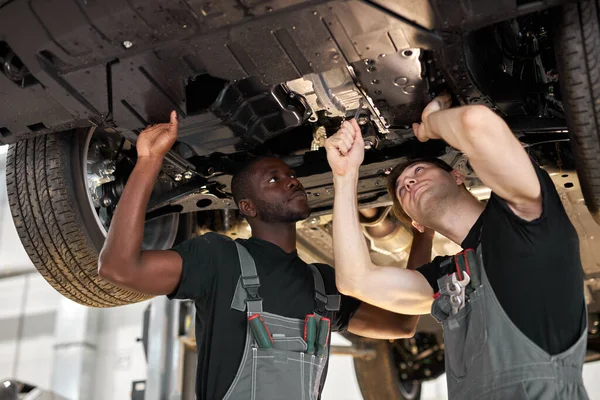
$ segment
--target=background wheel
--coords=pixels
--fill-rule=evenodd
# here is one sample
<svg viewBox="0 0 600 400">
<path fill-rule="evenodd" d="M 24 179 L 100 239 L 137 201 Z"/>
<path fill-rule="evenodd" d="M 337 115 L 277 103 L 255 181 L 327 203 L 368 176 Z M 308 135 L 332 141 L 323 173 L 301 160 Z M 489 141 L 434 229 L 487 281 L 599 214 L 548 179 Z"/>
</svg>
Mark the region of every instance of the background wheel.
<svg viewBox="0 0 600 400">
<path fill-rule="evenodd" d="M 88 152 L 94 136 L 103 141 L 102 135 L 95 136 L 92 129 L 89 133 L 78 131 L 42 136 L 19 142 L 10 146 L 7 158 L 7 184 L 10 207 L 18 234 L 33 264 L 43 276 L 55 289 L 68 298 L 83 305 L 95 307 L 110 307 L 128 304 L 145 300 L 148 296 L 122 289 L 100 278 L 97 273 L 97 259 L 106 235 L 106 208 L 102 208 L 100 215 L 91 198 L 88 186 L 90 182 Z M 145 241 L 151 248 L 167 248 L 173 244 L 178 226 L 178 215 L 169 215 L 145 224 Z M 111 151 L 110 146 L 103 144 L 107 151 Z"/>
<path fill-rule="evenodd" d="M 577 170 L 586 204 L 595 221 L 600 224 L 600 53 L 599 2 L 595 0 L 585 0 L 577 3 L 568 4 L 563 7 L 562 18 L 556 42 L 556 50 L 563 102 L 565 109 L 571 144 L 576 160 Z"/>
<path fill-rule="evenodd" d="M 409 400 L 416 400 L 420 399 L 421 385 L 420 381 L 405 380 L 401 381 L 399 370 L 391 349 L 391 342 L 384 340 L 378 340 L 355 337 L 346 337 L 352 341 L 354 346 L 358 349 L 370 349 L 375 350 L 376 356 L 370 359 L 360 358 L 355 358 L 354 363 L 357 379 L 364 400 L 377 400 L 386 399 Z"/>
</svg>

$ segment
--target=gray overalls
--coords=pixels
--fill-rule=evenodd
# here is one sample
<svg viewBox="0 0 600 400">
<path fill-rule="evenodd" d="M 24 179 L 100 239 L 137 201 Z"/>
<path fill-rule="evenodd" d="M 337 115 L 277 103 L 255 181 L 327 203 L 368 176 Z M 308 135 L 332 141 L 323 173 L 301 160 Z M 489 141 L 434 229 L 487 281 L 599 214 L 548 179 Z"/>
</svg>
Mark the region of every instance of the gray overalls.
<svg viewBox="0 0 600 400">
<path fill-rule="evenodd" d="M 305 320 L 285 317 L 263 311 L 259 291 L 260 283 L 253 258 L 245 248 L 236 242 L 241 270 L 241 275 L 232 301 L 231 308 L 247 313 L 248 318 L 259 313 L 273 338 L 273 348 L 259 348 L 253 337 L 249 325 L 247 328 L 244 352 L 236 375 L 224 399 L 248 399 L 273 400 L 277 399 L 294 400 L 307 400 L 318 399 L 324 371 L 329 353 L 329 344 L 326 348 L 322 357 L 305 353 L 307 349 L 307 343 L 303 340 Z M 328 311 L 339 311 L 340 295 L 326 295 L 322 276 L 315 266 L 309 265 L 313 274 L 315 287 L 315 297 L 319 313 L 314 314 L 318 320 Z"/>
<path fill-rule="evenodd" d="M 582 370 L 586 349 L 587 313 L 581 328 L 582 334 L 576 343 L 567 350 L 557 355 L 551 356 L 536 345 L 515 326 L 503 310 L 490 285 L 483 264 L 481 244 L 476 251 L 467 250 L 443 261 L 455 263 L 456 272 L 438 280 L 440 291 L 432 307 L 432 315 L 442 323 L 444 331 L 445 357 L 449 399 L 472 400 L 478 399 L 517 400 L 565 400 L 588 399 L 582 380 Z"/>
</svg>

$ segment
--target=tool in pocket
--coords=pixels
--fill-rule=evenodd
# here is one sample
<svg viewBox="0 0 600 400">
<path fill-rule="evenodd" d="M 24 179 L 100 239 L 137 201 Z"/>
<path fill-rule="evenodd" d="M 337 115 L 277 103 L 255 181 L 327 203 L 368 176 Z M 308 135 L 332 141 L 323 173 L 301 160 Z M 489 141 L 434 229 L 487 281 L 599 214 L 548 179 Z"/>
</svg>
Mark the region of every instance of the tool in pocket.
<svg viewBox="0 0 600 400">
<path fill-rule="evenodd" d="M 453 273 L 450 280 L 447 283 L 448 294 L 450 295 L 450 301 L 452 308 L 452 315 L 454 315 L 460 311 L 464 307 L 466 299 L 465 296 L 466 287 L 470 282 L 470 276 L 466 272 L 462 272 L 464 276 L 462 280 L 458 280 L 456 273 Z"/>
<path fill-rule="evenodd" d="M 260 314 L 255 314 L 247 318 L 253 336 L 259 348 L 273 348 L 273 339 L 265 323 Z"/>
<path fill-rule="evenodd" d="M 305 316 L 304 335 L 304 340 L 307 345 L 307 349 L 306 353 L 310 355 L 314 354 L 315 350 L 315 343 L 317 331 L 317 323 L 314 314 L 309 314 Z"/>
<path fill-rule="evenodd" d="M 316 350 L 316 357 L 323 357 L 326 352 L 326 348 L 328 343 L 330 330 L 330 320 L 324 317 L 320 319 L 317 339 Z"/>
</svg>

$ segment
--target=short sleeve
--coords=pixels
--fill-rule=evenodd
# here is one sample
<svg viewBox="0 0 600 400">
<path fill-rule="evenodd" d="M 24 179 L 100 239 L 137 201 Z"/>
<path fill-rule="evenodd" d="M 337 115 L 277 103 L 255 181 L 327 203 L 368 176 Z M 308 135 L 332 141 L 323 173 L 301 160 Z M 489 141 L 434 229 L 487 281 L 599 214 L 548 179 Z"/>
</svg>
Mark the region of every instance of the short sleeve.
<svg viewBox="0 0 600 400">
<path fill-rule="evenodd" d="M 183 259 L 183 267 L 181 280 L 176 290 L 172 293 L 168 295 L 168 299 L 188 299 L 199 300 L 205 297 L 209 289 L 216 278 L 217 270 L 214 257 L 215 251 L 215 246 L 219 245 L 223 239 L 212 233 L 207 234 L 185 241 L 173 248 Z"/>
<path fill-rule="evenodd" d="M 437 282 L 439 278 L 451 272 L 446 269 L 442 269 L 441 264 L 444 259 L 448 258 L 448 256 L 437 256 L 429 263 L 425 264 L 417 269 L 415 270 L 422 274 L 436 293 L 439 291 L 438 283 Z"/>
<path fill-rule="evenodd" d="M 355 298 L 341 294 L 338 291 L 335 280 L 335 271 L 331 266 L 324 264 L 316 264 L 323 278 L 326 290 L 328 295 L 332 295 L 337 294 L 341 296 L 340 310 L 333 315 L 331 319 L 332 324 L 331 328 L 333 332 L 341 332 L 346 331 L 350 320 L 353 316 L 362 302 Z"/>
<path fill-rule="evenodd" d="M 540 185 L 542 198 L 542 212 L 539 218 L 532 221 L 527 221 L 515 214 L 506 201 L 493 192 L 492 193 L 489 200 L 489 207 L 496 208 L 503 211 L 506 217 L 510 218 L 514 222 L 523 225 L 539 224 L 548 221 L 551 223 L 556 220 L 557 217 L 562 216 L 566 217 L 562 203 L 551 178 L 545 170 L 541 169 L 537 163 L 532 160 L 532 164 L 536 173 Z"/>
</svg>

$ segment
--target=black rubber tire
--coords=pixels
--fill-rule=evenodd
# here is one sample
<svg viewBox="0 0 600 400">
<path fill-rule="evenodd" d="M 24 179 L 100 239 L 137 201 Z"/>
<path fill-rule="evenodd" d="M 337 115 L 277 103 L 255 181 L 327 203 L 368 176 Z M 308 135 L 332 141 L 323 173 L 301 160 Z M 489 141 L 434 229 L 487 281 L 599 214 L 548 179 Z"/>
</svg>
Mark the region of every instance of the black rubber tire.
<svg viewBox="0 0 600 400">
<path fill-rule="evenodd" d="M 368 359 L 355 358 L 354 363 L 357 380 L 364 400 L 379 400 L 383 399 L 412 400 L 416 400 L 420 399 L 421 389 L 421 384 L 417 382 L 418 388 L 416 392 L 413 396 L 407 397 L 403 394 L 400 387 L 398 367 L 395 363 L 392 353 L 390 342 L 385 340 L 379 340 L 355 337 L 350 340 L 357 349 L 372 349 L 376 351 L 376 358 Z"/>
<path fill-rule="evenodd" d="M 86 185 L 83 180 L 82 157 L 86 132 L 68 132 L 59 134 L 41 136 L 11 145 L 8 150 L 6 174 L 9 202 L 14 222 L 22 243 L 32 262 L 45 279 L 61 294 L 80 304 L 95 307 L 110 307 L 128 304 L 145 300 L 148 296 L 125 290 L 99 278 L 97 271 L 98 256 L 104 240 L 104 235 L 97 224 L 86 193 Z"/>
<path fill-rule="evenodd" d="M 599 16 L 600 6 L 598 0 L 586 0 L 576 3 L 568 4 L 563 7 L 561 21 L 556 43 L 556 50 L 562 94 L 566 115 L 572 149 L 576 157 L 577 172 L 587 206 L 595 221 L 600 225 L 600 37 Z"/>
</svg>

